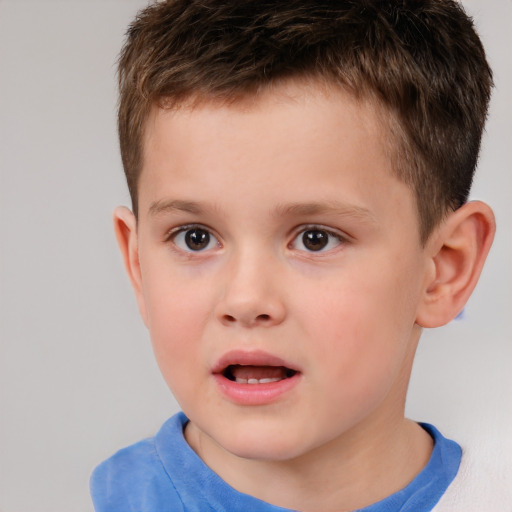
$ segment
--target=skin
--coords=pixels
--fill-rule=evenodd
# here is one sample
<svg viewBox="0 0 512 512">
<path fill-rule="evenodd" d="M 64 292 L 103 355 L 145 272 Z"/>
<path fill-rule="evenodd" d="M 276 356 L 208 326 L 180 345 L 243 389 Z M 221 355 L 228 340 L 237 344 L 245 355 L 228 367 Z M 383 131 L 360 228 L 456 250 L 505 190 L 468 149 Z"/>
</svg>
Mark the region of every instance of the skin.
<svg viewBox="0 0 512 512">
<path fill-rule="evenodd" d="M 291 82 L 253 98 L 227 106 L 208 102 L 171 111 L 154 108 L 147 122 L 143 168 L 139 184 L 139 220 L 123 207 L 115 211 L 116 232 L 144 322 L 149 329 L 156 358 L 166 381 L 190 420 L 184 433 L 189 444 L 211 468 L 236 489 L 282 507 L 306 511 L 349 511 L 375 502 L 406 486 L 427 463 L 433 443 L 419 425 L 404 418 L 404 404 L 413 358 L 423 326 L 443 325 L 460 311 L 476 283 L 494 232 L 493 214 L 484 203 L 471 203 L 449 215 L 424 246 L 420 242 L 414 193 L 393 175 L 381 117 L 371 104 L 357 101 L 344 92 Z M 298 383 L 276 400 L 260 405 L 239 405 L 222 394 L 211 372 L 216 363 L 230 350 L 261 351 L 280 358 L 299 371 Z M 197 252 L 186 246 L 185 233 L 198 226 L 210 234 L 210 244 Z M 324 250 L 312 252 L 301 239 L 305 229 L 323 233 L 330 241 Z"/>
</svg>

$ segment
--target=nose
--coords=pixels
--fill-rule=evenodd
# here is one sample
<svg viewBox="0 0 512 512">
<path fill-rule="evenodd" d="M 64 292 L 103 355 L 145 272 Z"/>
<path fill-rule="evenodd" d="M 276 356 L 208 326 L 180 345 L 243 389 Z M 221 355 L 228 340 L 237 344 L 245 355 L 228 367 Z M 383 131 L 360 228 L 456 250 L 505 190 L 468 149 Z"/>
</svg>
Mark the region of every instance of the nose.
<svg viewBox="0 0 512 512">
<path fill-rule="evenodd" d="M 283 322 L 286 315 L 285 304 L 279 277 L 280 271 L 279 267 L 272 258 L 253 254 L 245 257 L 241 256 L 230 262 L 229 267 L 226 271 L 222 295 L 217 305 L 217 317 L 221 323 L 227 326 L 236 325 L 247 327 L 254 327 L 258 326 L 267 327 L 278 325 Z"/>
</svg>

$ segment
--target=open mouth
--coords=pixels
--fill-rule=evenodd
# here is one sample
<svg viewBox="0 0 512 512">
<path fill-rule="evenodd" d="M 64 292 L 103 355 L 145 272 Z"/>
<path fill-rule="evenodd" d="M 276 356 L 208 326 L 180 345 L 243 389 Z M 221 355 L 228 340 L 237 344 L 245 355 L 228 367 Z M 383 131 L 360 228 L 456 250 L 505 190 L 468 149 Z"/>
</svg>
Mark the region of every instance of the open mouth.
<svg viewBox="0 0 512 512">
<path fill-rule="evenodd" d="M 223 355 L 212 368 L 212 373 L 218 385 L 219 391 L 230 401 L 238 405 L 247 406 L 262 406 L 272 404 L 285 399 L 301 383 L 302 369 L 293 363 L 269 353 L 262 351 L 233 350 Z"/>
<path fill-rule="evenodd" d="M 251 385 L 260 384 L 265 384 L 277 382 L 293 377 L 298 371 L 282 366 L 265 366 L 247 365 L 233 364 L 226 367 L 222 373 L 225 378 L 233 382 L 240 384 L 247 384 Z"/>
</svg>

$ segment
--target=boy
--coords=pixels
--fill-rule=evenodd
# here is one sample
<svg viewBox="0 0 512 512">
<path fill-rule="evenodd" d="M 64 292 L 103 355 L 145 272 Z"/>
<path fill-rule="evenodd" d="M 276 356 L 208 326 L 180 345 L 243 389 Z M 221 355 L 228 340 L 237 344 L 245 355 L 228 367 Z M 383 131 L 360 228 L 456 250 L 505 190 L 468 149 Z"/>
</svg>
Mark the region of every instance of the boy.
<svg viewBox="0 0 512 512">
<path fill-rule="evenodd" d="M 450 492 L 461 492 L 456 477 L 461 458 L 460 447 L 431 426 L 404 419 L 404 404 L 415 351 L 423 327 L 443 326 L 460 312 L 476 284 L 495 231 L 491 208 L 480 202 L 466 202 L 476 164 L 492 81 L 482 46 L 469 19 L 455 1 L 211 1 L 171 0 L 150 5 L 133 22 L 119 62 L 120 90 L 119 127 L 122 155 L 134 212 L 118 207 L 114 216 L 118 241 L 159 366 L 184 412 L 166 422 L 157 435 L 118 452 L 96 469 L 90 484 L 96 511 L 356 511 L 442 511 Z"/>
</svg>

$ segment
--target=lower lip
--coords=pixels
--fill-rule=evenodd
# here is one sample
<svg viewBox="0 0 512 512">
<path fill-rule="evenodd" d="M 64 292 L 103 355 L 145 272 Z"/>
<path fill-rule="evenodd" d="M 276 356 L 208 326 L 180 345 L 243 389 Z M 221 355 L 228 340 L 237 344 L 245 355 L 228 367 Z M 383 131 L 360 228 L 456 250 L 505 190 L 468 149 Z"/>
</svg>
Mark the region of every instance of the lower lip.
<svg viewBox="0 0 512 512">
<path fill-rule="evenodd" d="M 220 374 L 215 374 L 214 377 L 219 388 L 224 395 L 232 401 L 240 405 L 267 405 L 276 402 L 293 389 L 299 382 L 301 374 L 297 373 L 291 377 L 275 382 L 256 384 L 241 384 L 230 380 Z"/>
</svg>

